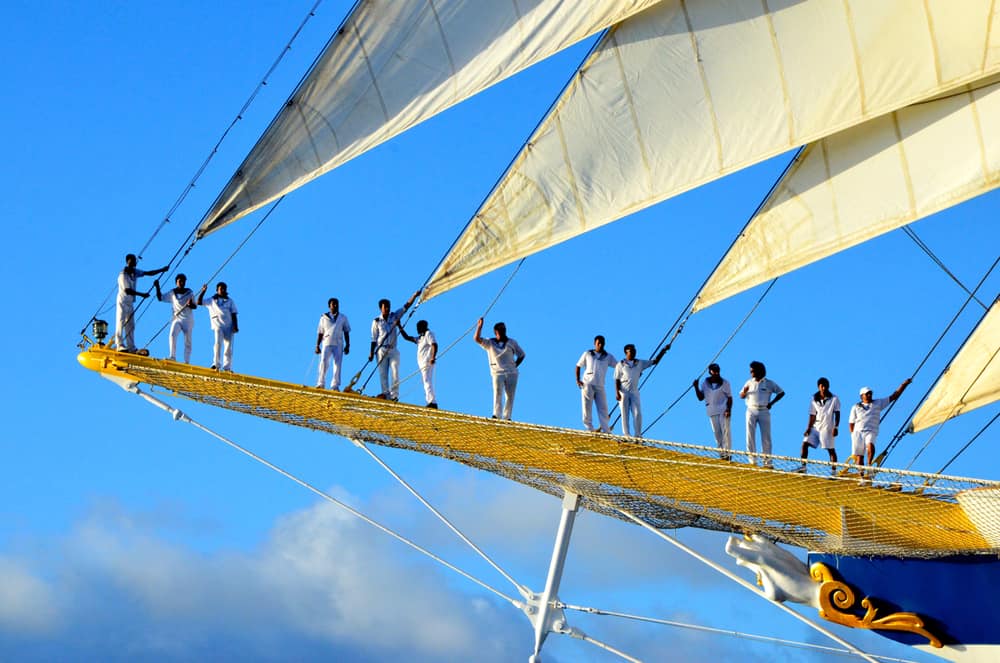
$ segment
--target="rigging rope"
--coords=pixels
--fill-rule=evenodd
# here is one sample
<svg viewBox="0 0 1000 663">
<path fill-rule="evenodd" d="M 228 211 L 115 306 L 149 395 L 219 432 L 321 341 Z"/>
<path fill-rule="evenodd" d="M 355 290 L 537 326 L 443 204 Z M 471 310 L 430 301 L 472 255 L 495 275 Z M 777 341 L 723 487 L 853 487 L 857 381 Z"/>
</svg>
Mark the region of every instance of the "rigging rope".
<svg viewBox="0 0 1000 663">
<path fill-rule="evenodd" d="M 999 254 L 990 267 L 984 274 L 948 324 L 914 371 L 911 376 L 916 376 L 926 363 L 939 345 L 959 318 L 1000 262 Z M 909 425 L 917 411 L 937 384 L 937 379 L 919 400 L 909 415 L 883 451 L 873 460 L 873 465 L 881 467 L 890 454 L 908 432 Z M 894 403 L 893 401 L 882 416 L 883 421 Z"/>
<path fill-rule="evenodd" d="M 1000 412 L 998 412 L 958 451 L 953 455 L 937 473 L 938 474 L 942 473 L 963 453 L 968 449 L 970 445 L 984 433 L 1000 416 Z"/>
<path fill-rule="evenodd" d="M 241 120 L 260 92 L 267 84 L 267 80 L 276 70 L 310 19 L 314 17 L 323 0 L 317 0 L 292 34 L 281 51 L 235 116 L 223 132 L 205 159 L 164 216 L 153 232 L 136 255 L 139 261 L 165 225 L 171 222 L 171 217 L 175 214 L 199 180 L 236 124 Z M 85 333 L 88 324 L 102 314 L 104 307 L 117 290 L 117 281 L 93 314 L 81 330 L 81 335 Z M 192 238 L 190 234 L 184 243 Z"/>
<path fill-rule="evenodd" d="M 509 285 L 527 258 L 521 258 L 500 289 L 486 308 L 480 317 L 485 318 L 497 303 L 500 297 Z M 473 324 L 452 341 L 444 350 L 437 353 L 436 360 L 438 360 L 450 351 L 476 327 L 478 322 Z M 399 384 L 403 384 L 420 373 L 419 369 L 400 379 Z M 408 319 L 412 318 L 411 314 Z"/>
<path fill-rule="evenodd" d="M 230 254 L 204 283 L 209 285 L 234 258 L 244 247 L 247 243 L 274 211 L 280 203 L 284 200 L 284 195 L 275 201 L 264 215 Z M 152 343 L 173 321 L 173 316 L 166 323 L 165 322 L 142 347 L 148 348 Z M 193 242 L 184 254 L 174 267 L 175 271 L 179 267 L 183 260 L 194 246 Z M 141 319 L 141 314 L 137 319 Z"/>
<path fill-rule="evenodd" d="M 974 293 L 968 289 L 946 265 L 935 254 L 926 243 L 919 238 L 909 225 L 903 227 L 903 231 L 928 255 L 935 264 L 939 267 L 962 289 L 984 309 L 988 309 L 988 306 L 975 297 Z"/>
<path fill-rule="evenodd" d="M 711 269 L 701 285 L 672 326 L 668 330 L 661 339 L 659 343 L 654 349 L 653 356 L 664 346 L 664 342 L 671 334 L 675 326 L 677 326 L 676 332 L 673 332 L 673 336 L 666 345 L 668 350 L 681 332 L 688 319 L 694 314 L 693 306 L 713 275 L 739 240 L 745 235 L 747 229 L 759 213 L 765 206 L 775 193 L 778 187 L 792 167 L 799 159 L 803 151 L 805 146 L 800 146 L 795 152 L 792 157 L 784 167 L 763 198 L 762 198 L 737 235 L 731 242 L 729 246 L 717 262 L 715 266 Z M 639 386 L 640 390 L 652 376 L 659 363 L 657 363 L 646 372 L 641 379 Z M 618 414 L 610 425 L 613 428 L 621 418 Z M 616 403 L 609 414 L 613 414 L 618 409 L 618 404 Z M 659 416 L 662 417 L 677 401 L 671 405 Z M 777 279 L 775 279 L 768 287 L 764 294 L 766 294 Z M 740 323 L 737 330 L 744 324 Z"/>
<path fill-rule="evenodd" d="M 741 321 L 708 363 L 707 362 L 706 366 L 716 361 L 757 309 L 774 286 L 778 279 L 776 278 L 769 283 L 767 287 Z M 689 384 L 679 396 L 647 426 L 642 431 L 643 435 L 649 430 L 664 416 L 692 389 L 692 385 Z M 700 372 L 698 377 L 702 377 Z"/>
</svg>

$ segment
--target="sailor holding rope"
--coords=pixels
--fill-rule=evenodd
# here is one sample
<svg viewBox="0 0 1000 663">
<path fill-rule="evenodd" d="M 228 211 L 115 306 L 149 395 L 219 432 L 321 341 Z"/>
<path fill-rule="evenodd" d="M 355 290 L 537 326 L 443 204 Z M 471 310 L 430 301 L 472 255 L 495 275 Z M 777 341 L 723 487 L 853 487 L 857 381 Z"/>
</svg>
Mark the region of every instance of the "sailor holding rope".
<svg viewBox="0 0 1000 663">
<path fill-rule="evenodd" d="M 175 280 L 176 287 L 165 294 L 161 291 L 159 281 L 154 279 L 157 300 L 172 305 L 172 316 L 169 333 L 169 359 L 176 362 L 176 352 L 177 338 L 179 334 L 184 333 L 184 362 L 190 364 L 192 348 L 192 340 L 194 320 L 193 311 L 197 307 L 193 291 L 186 287 L 186 275 L 177 273 Z"/>
<path fill-rule="evenodd" d="M 136 295 L 145 298 L 149 296 L 149 292 L 141 292 L 136 289 L 138 277 L 158 275 L 167 271 L 168 266 L 149 271 L 140 270 L 136 267 L 137 259 L 134 254 L 127 254 L 125 260 L 126 264 L 118 278 L 118 291 L 116 303 L 116 328 L 114 340 L 115 346 L 119 351 L 135 352 L 134 335 L 135 324 L 134 317 L 134 299 Z"/>
<path fill-rule="evenodd" d="M 371 345 L 369 357 L 370 362 L 377 356 L 381 390 L 378 397 L 394 401 L 398 400 L 400 353 L 397 348 L 398 332 L 401 318 L 420 294 L 418 289 L 407 301 L 402 308 L 391 312 L 391 302 L 387 299 L 380 299 L 378 305 L 381 314 L 372 321 L 371 332 Z"/>
</svg>

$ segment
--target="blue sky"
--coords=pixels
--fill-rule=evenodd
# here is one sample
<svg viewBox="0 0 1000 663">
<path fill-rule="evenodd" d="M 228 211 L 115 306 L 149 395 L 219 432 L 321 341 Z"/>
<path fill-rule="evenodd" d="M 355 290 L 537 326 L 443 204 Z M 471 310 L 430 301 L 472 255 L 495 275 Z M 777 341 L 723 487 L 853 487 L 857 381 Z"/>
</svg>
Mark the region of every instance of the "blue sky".
<svg viewBox="0 0 1000 663">
<path fill-rule="evenodd" d="M 26 314 L 8 317 L 3 334 L 10 350 L 3 441 L 7 470 L 0 491 L 0 657 L 10 660 L 464 660 L 515 660 L 530 653 L 531 633 L 525 618 L 490 594 L 426 561 L 288 481 L 78 367 L 77 334 L 113 285 L 124 255 L 145 243 L 310 7 L 311 2 L 33 3 L 18 0 L 7 5 L 0 43 L 7 72 L 2 117 L 8 133 L 1 212 L 12 241 L 2 270 L 9 287 L 27 295 Z M 235 370 L 308 385 L 315 379 L 315 326 L 329 296 L 338 296 L 355 329 L 355 349 L 344 364 L 349 376 L 363 365 L 366 331 L 381 296 L 400 303 L 427 278 L 584 54 L 585 45 L 553 58 L 402 135 L 288 197 L 222 274 L 241 310 Z M 789 158 L 784 155 L 528 259 L 486 319 L 503 321 L 527 352 L 514 413 L 519 420 L 570 427 L 580 426 L 573 365 L 599 332 L 617 355 L 626 341 L 650 351 L 715 264 Z M 751 359 L 760 359 L 788 395 L 774 410 L 775 452 L 796 456 L 815 379 L 825 374 L 847 405 L 864 383 L 884 396 L 915 369 L 966 296 L 900 231 L 784 277 L 720 358 L 724 376 L 741 385 Z M 584 512 L 579 518 L 560 598 L 567 602 L 827 645 L 818 635 L 637 528 Z M 347 440 L 182 402 L 189 415 L 507 589 Z M 558 500 L 454 464 L 390 450 L 378 451 L 522 582 L 541 590 L 559 512 Z M 173 255 L 345 13 L 348 3 L 327 0 L 140 264 L 155 269 Z M 730 657 L 765 660 L 833 659 L 827 655 L 682 630 L 571 615 L 573 625 L 644 659 Z M 695 315 L 642 394 L 647 422 L 666 408 L 700 372 L 760 295 L 754 290 Z M 912 226 L 965 284 L 975 284 L 996 257 L 996 192 Z M 486 357 L 464 337 L 438 364 L 438 393 L 442 408 L 487 415 L 491 400 Z M 510 270 L 500 270 L 420 307 L 444 347 L 466 332 L 498 292 Z M 980 315 L 970 309 L 919 375 L 883 428 L 883 443 L 897 430 Z M 202 284 L 257 222 L 259 214 L 201 241 L 182 266 L 194 288 Z M 712 438 L 701 406 L 689 393 L 648 435 L 657 439 L 708 444 Z M 995 406 L 954 421 L 925 451 L 913 469 L 935 471 L 995 413 Z M 986 435 L 948 470 L 953 474 L 1000 480 Z M 551 637 L 546 660 L 605 661 L 614 657 L 575 641 Z M 679 530 L 677 537 L 731 568 L 721 535 Z M 920 659 L 916 653 L 861 632 L 837 631 L 872 652 Z M 193 361 L 210 364 L 211 338 L 207 317 L 198 312 Z M 161 304 L 140 319 L 137 340 L 145 343 L 168 317 Z M 907 437 L 889 463 L 904 466 L 928 435 Z M 402 400 L 421 402 L 419 379 L 404 383 Z M 403 375 L 416 370 L 412 345 L 403 347 Z M 149 347 L 156 357 L 167 354 L 162 333 Z M 992 300 L 1000 281 L 993 276 L 981 299 Z"/>
</svg>

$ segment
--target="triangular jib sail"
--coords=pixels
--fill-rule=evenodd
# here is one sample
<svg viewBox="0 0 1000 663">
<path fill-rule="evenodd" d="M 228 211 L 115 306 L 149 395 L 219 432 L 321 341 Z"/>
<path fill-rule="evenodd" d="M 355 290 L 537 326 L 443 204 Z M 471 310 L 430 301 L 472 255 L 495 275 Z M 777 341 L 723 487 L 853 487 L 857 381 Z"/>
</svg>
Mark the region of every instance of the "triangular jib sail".
<svg viewBox="0 0 1000 663">
<path fill-rule="evenodd" d="M 222 227 L 516 72 L 653 4 L 656 0 L 388 0 L 366 0 L 358 4 L 206 214 L 198 232 L 202 236 Z"/>
<path fill-rule="evenodd" d="M 994 303 L 945 371 L 912 420 L 910 430 L 915 432 L 930 427 L 966 412 L 996 402 L 1000 397 L 1000 298 Z"/>
<path fill-rule="evenodd" d="M 996 188 L 1000 183 L 1000 83 L 993 76 L 986 84 L 902 109 L 808 145 L 752 223 L 746 228 L 702 289 L 693 308 L 698 311 L 737 293 Z"/>
<path fill-rule="evenodd" d="M 742 0 L 664 1 L 610 30 L 469 225 L 430 282 L 424 297 L 431 297 L 479 275 L 749 165 L 887 113 L 1000 72 L 1000 17 L 991 0 L 850 2 L 818 0 L 758 3 Z"/>
</svg>

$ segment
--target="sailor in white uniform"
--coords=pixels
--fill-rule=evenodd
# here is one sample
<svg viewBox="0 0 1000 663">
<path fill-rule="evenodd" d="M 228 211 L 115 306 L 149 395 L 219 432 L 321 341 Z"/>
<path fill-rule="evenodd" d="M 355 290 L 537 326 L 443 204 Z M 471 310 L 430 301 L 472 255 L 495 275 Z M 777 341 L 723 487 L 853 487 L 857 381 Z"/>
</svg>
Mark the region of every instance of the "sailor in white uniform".
<svg viewBox="0 0 1000 663">
<path fill-rule="evenodd" d="M 328 301 L 328 311 L 320 317 L 317 330 L 316 354 L 320 354 L 320 361 L 316 388 L 325 388 L 327 375 L 331 362 L 333 366 L 332 380 L 330 384 L 330 389 L 339 390 L 341 382 L 341 372 L 343 356 L 350 353 L 350 333 L 351 329 L 348 317 L 339 311 L 339 300 L 331 297 Z"/>
<path fill-rule="evenodd" d="M 867 465 L 872 465 L 882 411 L 898 398 L 913 380 L 907 377 L 900 385 L 888 398 L 874 399 L 872 391 L 868 386 L 860 389 L 861 400 L 852 407 L 849 418 L 849 428 L 852 435 L 852 460 L 860 464 L 863 457 L 867 452 Z"/>
<path fill-rule="evenodd" d="M 773 380 L 766 378 L 766 369 L 763 363 L 755 361 L 750 363 L 751 378 L 740 391 L 740 398 L 746 400 L 746 446 L 749 457 L 751 463 L 756 464 L 756 447 L 755 438 L 756 426 L 760 427 L 764 467 L 772 467 L 770 458 L 772 449 L 770 409 L 786 394 Z"/>
<path fill-rule="evenodd" d="M 400 356 L 397 348 L 398 330 L 401 318 L 419 294 L 419 289 L 410 298 L 403 307 L 395 311 L 391 311 L 391 303 L 387 298 L 379 301 L 380 315 L 373 320 L 371 328 L 371 345 L 369 357 L 369 362 L 377 357 L 380 380 L 381 392 L 377 397 L 395 401 L 398 400 L 399 372 Z"/>
<path fill-rule="evenodd" d="M 492 380 L 493 394 L 493 418 L 498 419 L 511 420 L 513 404 L 519 375 L 519 367 L 526 355 L 518 342 L 507 336 L 505 323 L 499 322 L 494 325 L 494 339 L 484 339 L 481 335 L 484 319 L 479 317 L 473 340 L 487 352 Z"/>
<path fill-rule="evenodd" d="M 721 377 L 719 364 L 713 363 L 708 366 L 709 376 L 700 382 L 696 379 L 693 383 L 695 394 L 699 401 L 704 401 L 706 406 L 706 413 L 709 418 L 714 437 L 722 459 L 729 460 L 731 447 L 731 429 L 732 389 L 729 381 Z"/>
<path fill-rule="evenodd" d="M 186 275 L 178 274 L 175 279 L 176 287 L 164 293 L 161 290 L 158 280 L 153 280 L 158 300 L 171 305 L 172 309 L 172 315 L 169 332 L 169 360 L 176 360 L 176 350 L 177 338 L 179 334 L 184 333 L 184 363 L 190 363 L 194 320 L 193 312 L 196 307 L 194 292 L 186 287 Z"/>
<path fill-rule="evenodd" d="M 808 456 L 808 449 L 821 447 L 827 450 L 832 464 L 838 461 L 835 446 L 835 439 L 838 434 L 838 430 L 841 413 L 841 406 L 839 398 L 828 390 L 830 386 L 827 378 L 822 377 L 817 380 L 817 391 L 810 401 L 808 422 L 801 450 L 801 458 L 805 461 Z M 805 471 L 807 465 L 803 462 L 798 471 Z"/>
<path fill-rule="evenodd" d="M 120 351 L 132 352 L 136 350 L 134 342 L 134 296 L 139 296 L 145 299 L 150 294 L 136 290 L 137 281 L 138 277 L 155 275 L 165 272 L 168 268 L 167 266 L 151 271 L 140 270 L 136 267 L 137 259 L 134 254 L 128 254 L 125 259 L 126 265 L 118 277 L 118 290 L 116 304 L 116 325 L 114 339 L 114 346 Z"/>
<path fill-rule="evenodd" d="M 417 337 L 410 336 L 401 328 L 401 333 L 405 339 L 417 345 L 417 363 L 421 374 L 425 395 L 426 408 L 438 409 L 433 383 L 438 347 L 435 336 L 429 329 L 429 323 L 425 320 L 418 320 L 416 327 L 418 333 Z"/>
<path fill-rule="evenodd" d="M 207 284 L 203 285 L 199 292 L 197 304 L 206 307 L 210 316 L 210 322 L 214 335 L 213 370 L 232 371 L 232 362 L 234 334 L 239 332 L 238 321 L 238 311 L 234 301 L 229 297 L 226 282 L 219 282 L 216 287 L 216 292 L 205 304 L 204 297 L 207 290 Z"/>
<path fill-rule="evenodd" d="M 642 437 L 642 419 L 641 404 L 639 392 L 639 381 L 643 370 L 658 363 L 670 346 L 664 347 L 655 358 L 648 360 L 636 359 L 636 350 L 635 345 L 630 343 L 624 346 L 625 357 L 615 365 L 614 377 L 616 390 L 616 399 L 620 404 L 621 411 L 622 433 L 626 436 L 632 435 L 630 431 L 630 417 L 633 423 L 634 437 Z"/>
<path fill-rule="evenodd" d="M 599 431 L 606 433 L 611 433 L 605 386 L 607 373 L 610 366 L 618 363 L 613 355 L 605 351 L 605 338 L 601 335 L 597 335 L 594 340 L 594 349 L 586 351 L 582 354 L 575 367 L 576 384 L 581 390 L 582 416 L 584 427 L 589 431 L 593 431 L 592 414 L 593 406 L 596 405 L 599 421 Z M 582 377 L 580 369 L 584 369 Z"/>
</svg>

